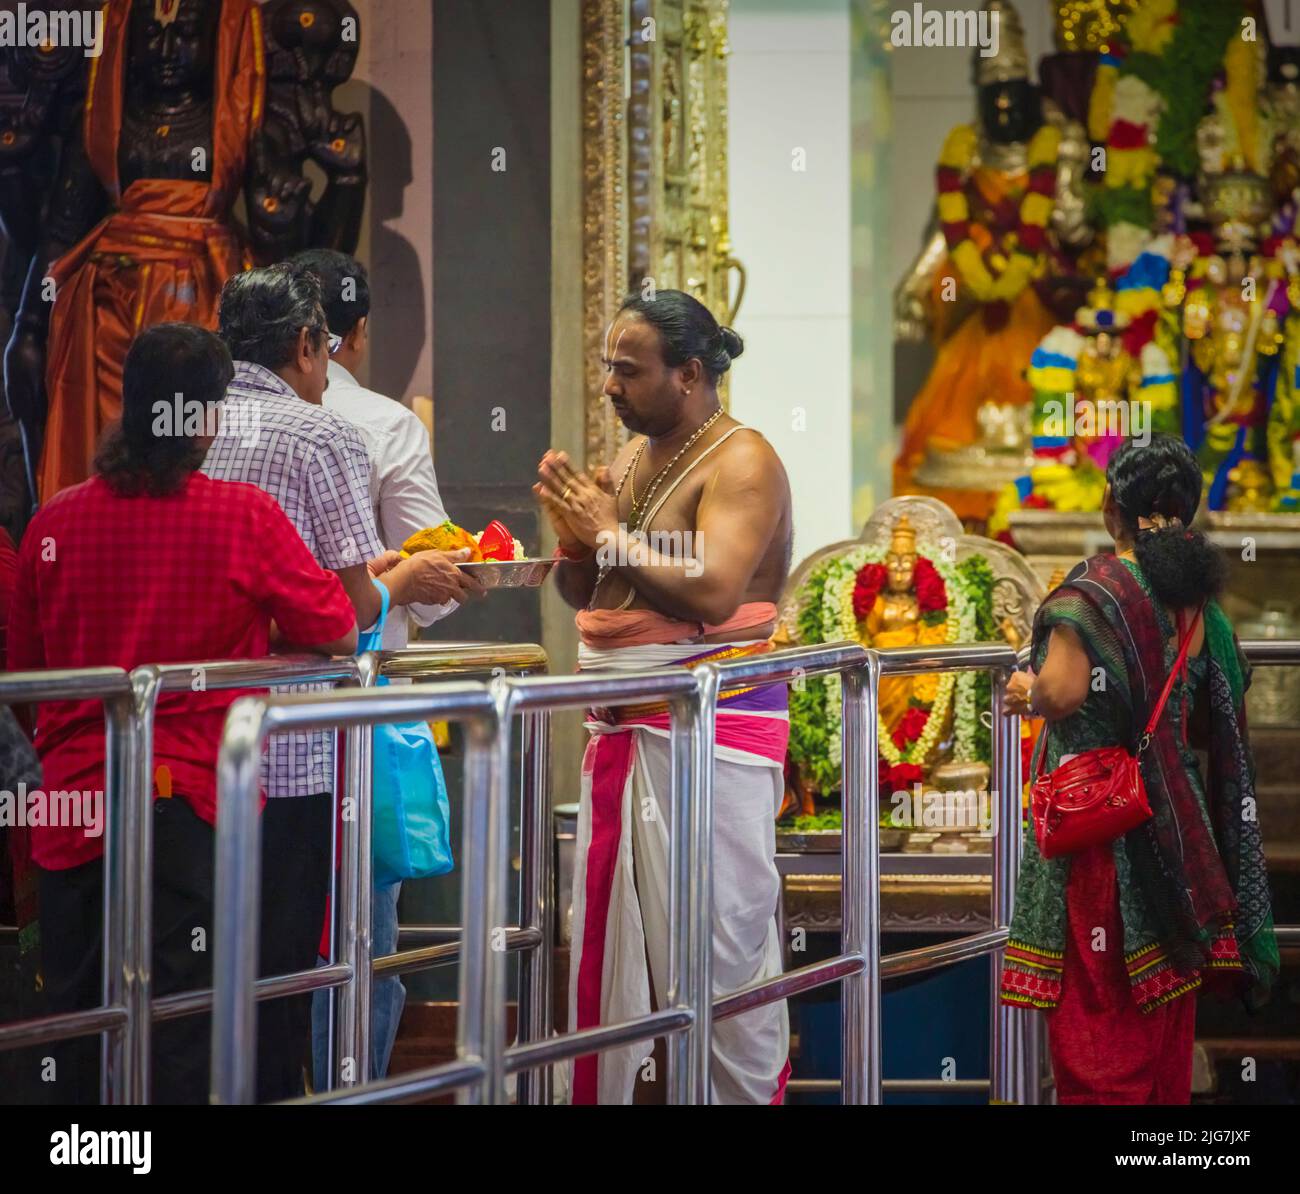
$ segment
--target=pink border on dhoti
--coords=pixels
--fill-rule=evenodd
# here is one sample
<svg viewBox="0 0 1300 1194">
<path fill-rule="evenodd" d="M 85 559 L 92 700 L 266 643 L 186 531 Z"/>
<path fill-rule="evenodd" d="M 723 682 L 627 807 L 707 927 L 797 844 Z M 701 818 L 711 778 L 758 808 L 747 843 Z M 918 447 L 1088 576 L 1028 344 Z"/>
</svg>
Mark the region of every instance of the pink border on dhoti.
<svg viewBox="0 0 1300 1194">
<path fill-rule="evenodd" d="M 602 981 L 610 899 L 621 836 L 622 820 L 622 798 L 633 759 L 636 735 L 629 733 L 599 735 L 590 742 L 592 771 L 591 794 L 591 839 L 587 850 L 586 899 L 582 952 L 577 980 L 576 1008 L 577 1030 L 600 1024 Z M 575 1059 L 573 1101 L 574 1105 L 597 1103 L 598 1054 L 586 1054 Z"/>
<path fill-rule="evenodd" d="M 605 949 L 611 895 L 622 832 L 622 801 L 635 756 L 636 734 L 630 731 L 598 734 L 590 740 L 583 768 L 591 767 L 591 837 L 586 852 L 585 907 L 581 955 L 576 983 L 576 1030 L 600 1025 Z M 789 733 L 789 722 L 784 719 L 718 711 L 716 743 L 778 762 L 783 762 Z M 574 1105 L 595 1105 L 598 1101 L 598 1053 L 575 1058 L 572 1101 Z M 668 731 L 671 721 L 667 714 L 653 714 L 625 724 Z M 788 1059 L 780 1075 L 771 1105 L 783 1104 L 790 1067 Z"/>
</svg>

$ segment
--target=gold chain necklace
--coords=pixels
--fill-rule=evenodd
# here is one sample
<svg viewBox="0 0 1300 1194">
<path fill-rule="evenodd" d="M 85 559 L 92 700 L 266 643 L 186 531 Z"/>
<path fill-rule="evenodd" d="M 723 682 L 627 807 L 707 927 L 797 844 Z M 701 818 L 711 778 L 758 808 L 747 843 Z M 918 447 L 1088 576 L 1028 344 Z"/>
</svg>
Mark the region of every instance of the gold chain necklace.
<svg viewBox="0 0 1300 1194">
<path fill-rule="evenodd" d="M 615 495 L 617 501 L 629 479 L 633 479 L 632 489 L 633 503 L 628 519 L 628 530 L 633 531 L 639 527 L 641 518 L 649 508 L 652 500 L 661 482 L 678 461 L 723 413 L 720 406 L 717 411 L 698 427 L 668 464 L 656 474 L 643 500 L 639 504 L 635 498 L 634 469 L 649 443 L 648 437 L 642 442 L 618 483 Z M 612 565 L 601 565 L 593 587 L 590 608 L 598 588 L 611 570 Z"/>
<path fill-rule="evenodd" d="M 667 475 L 682 457 L 724 412 L 720 406 L 719 409 L 695 430 L 671 460 L 655 475 L 643 499 L 637 501 L 635 483 L 637 465 L 649 442 L 648 436 L 639 447 L 631 463 L 629 470 L 631 485 L 632 506 L 629 513 L 628 524 L 629 530 L 636 530 L 648 510 L 655 494 Z M 622 487 L 620 482 L 619 494 Z"/>
</svg>

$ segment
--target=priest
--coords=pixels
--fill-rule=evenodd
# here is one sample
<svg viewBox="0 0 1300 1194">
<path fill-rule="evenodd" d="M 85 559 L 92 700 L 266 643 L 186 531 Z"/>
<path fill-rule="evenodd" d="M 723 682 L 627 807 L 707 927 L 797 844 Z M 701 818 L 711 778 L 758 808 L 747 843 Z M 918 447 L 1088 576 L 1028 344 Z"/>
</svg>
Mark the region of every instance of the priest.
<svg viewBox="0 0 1300 1194">
<path fill-rule="evenodd" d="M 606 335 L 604 393 L 633 437 L 608 469 L 588 476 L 559 451 L 545 454 L 535 488 L 559 539 L 556 583 L 578 613 L 581 670 L 612 672 L 733 658 L 767 651 L 789 565 L 791 538 L 790 488 L 778 455 L 760 434 L 724 413 L 716 386 L 744 345 L 689 294 L 670 290 L 626 301 Z M 574 1030 L 635 1018 L 665 1003 L 668 958 L 669 712 L 663 703 L 590 710 L 591 739 L 584 759 L 574 886 L 570 1011 Z M 726 694 L 718 710 L 715 763 L 713 991 L 718 996 L 781 973 L 774 819 L 782 797 L 782 769 L 789 729 L 784 683 Z M 780 1001 L 719 1023 L 713 1028 L 712 1102 L 761 1104 L 781 1102 L 789 1071 L 787 1006 Z M 640 1043 L 576 1060 L 572 1090 L 574 1103 L 654 1102 L 663 1090 L 662 1071 Z"/>
</svg>

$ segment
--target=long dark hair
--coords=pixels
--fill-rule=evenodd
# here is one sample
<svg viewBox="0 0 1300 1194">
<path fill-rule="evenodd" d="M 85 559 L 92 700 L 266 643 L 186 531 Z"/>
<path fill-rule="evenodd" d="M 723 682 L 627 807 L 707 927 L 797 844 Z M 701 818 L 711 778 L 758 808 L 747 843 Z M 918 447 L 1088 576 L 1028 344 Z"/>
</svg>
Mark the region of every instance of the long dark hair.
<svg viewBox="0 0 1300 1194">
<path fill-rule="evenodd" d="M 1125 529 L 1133 535 L 1136 558 L 1157 599 L 1171 608 L 1186 608 L 1217 596 L 1224 587 L 1227 569 L 1224 557 L 1191 524 L 1199 505 L 1203 486 L 1202 470 L 1191 451 L 1179 437 L 1156 433 L 1145 446 L 1131 439 L 1111 456 L 1106 475 Z M 1139 520 L 1155 516 L 1178 521 L 1173 525 L 1155 528 L 1139 528 Z"/>
<path fill-rule="evenodd" d="M 130 346 L 123 368 L 121 420 L 111 426 L 102 438 L 94 462 L 94 470 L 118 493 L 124 496 L 162 496 L 178 491 L 190 474 L 202 466 L 207 448 L 195 437 L 184 434 L 184 412 L 198 402 L 205 416 L 222 400 L 234 373 L 230 353 L 219 337 L 199 326 L 181 323 L 163 323 L 144 330 Z"/>
<path fill-rule="evenodd" d="M 657 290 L 649 298 L 634 294 L 624 300 L 619 312 L 633 312 L 654 326 L 660 334 L 663 360 L 669 367 L 677 367 L 694 358 L 699 359 L 712 385 L 729 369 L 732 361 L 743 353 L 744 343 L 735 331 L 719 324 L 709 310 L 694 297 L 678 290 Z"/>
</svg>

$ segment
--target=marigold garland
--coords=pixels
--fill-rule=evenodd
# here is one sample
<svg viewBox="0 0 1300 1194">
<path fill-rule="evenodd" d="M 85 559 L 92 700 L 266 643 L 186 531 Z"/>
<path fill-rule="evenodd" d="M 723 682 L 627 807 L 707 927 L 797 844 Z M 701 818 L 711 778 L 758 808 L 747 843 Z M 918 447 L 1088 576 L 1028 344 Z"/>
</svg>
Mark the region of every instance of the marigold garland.
<svg viewBox="0 0 1300 1194">
<path fill-rule="evenodd" d="M 1046 229 L 1055 201 L 1060 132 L 1053 124 L 1044 124 L 1031 140 L 1028 149 L 1028 185 L 1021 202 L 1014 246 L 1002 266 L 988 260 L 970 232 L 972 221 L 964 184 L 973 163 L 979 137 L 971 125 L 956 126 L 948 135 L 940 154 L 936 175 L 939 216 L 952 260 L 963 283 L 980 302 L 1011 301 L 1029 284 L 1046 244 Z"/>
</svg>

